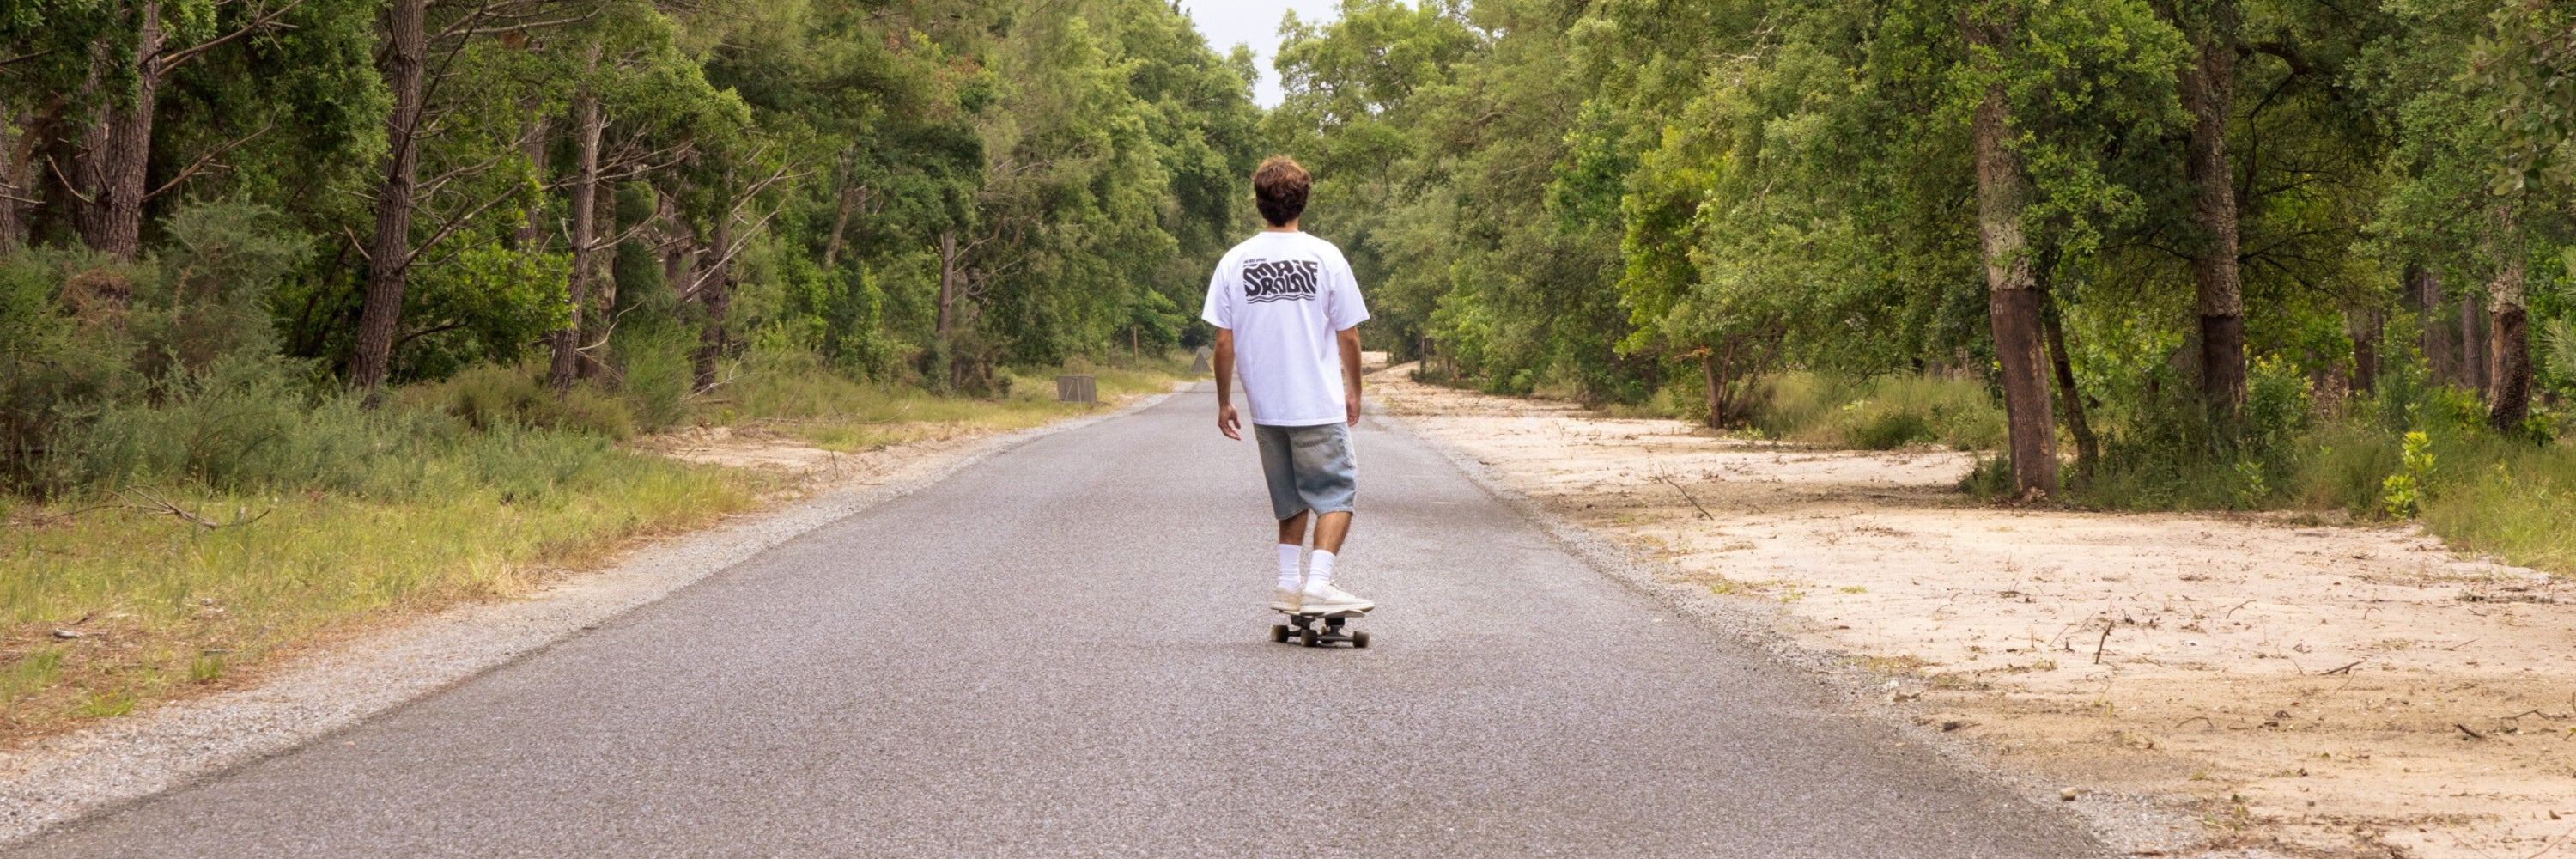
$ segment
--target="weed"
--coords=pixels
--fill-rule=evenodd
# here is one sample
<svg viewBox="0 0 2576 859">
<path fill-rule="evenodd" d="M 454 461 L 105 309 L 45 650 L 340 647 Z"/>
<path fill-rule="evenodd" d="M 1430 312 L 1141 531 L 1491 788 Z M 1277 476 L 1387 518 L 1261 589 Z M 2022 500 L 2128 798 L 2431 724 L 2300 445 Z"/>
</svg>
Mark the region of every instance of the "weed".
<svg viewBox="0 0 2576 859">
<path fill-rule="evenodd" d="M 2424 499 L 2424 480 L 2436 464 L 2430 449 L 2430 438 L 2425 432 L 2417 431 L 2405 434 L 2402 461 L 2406 469 L 2402 472 L 2390 475 L 2384 480 L 2382 496 L 2383 508 L 2391 518 L 2408 519 L 2417 515 Z"/>
<path fill-rule="evenodd" d="M 133 711 L 137 698 L 132 692 L 98 692 L 90 694 L 82 704 L 75 710 L 76 715 L 88 718 L 105 718 L 126 715 Z"/>
<path fill-rule="evenodd" d="M 59 648 L 43 648 L 27 654 L 0 668 L 0 707 L 4 707 L 51 684 L 60 673 L 63 659 L 63 651 Z"/>
</svg>

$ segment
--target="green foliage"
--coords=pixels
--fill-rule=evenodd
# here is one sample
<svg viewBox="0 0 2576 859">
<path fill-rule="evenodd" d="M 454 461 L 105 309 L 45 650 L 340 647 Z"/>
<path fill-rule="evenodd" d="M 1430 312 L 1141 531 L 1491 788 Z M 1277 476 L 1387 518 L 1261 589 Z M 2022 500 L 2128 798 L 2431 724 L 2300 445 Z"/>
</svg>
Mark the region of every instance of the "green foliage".
<svg viewBox="0 0 2576 859">
<path fill-rule="evenodd" d="M 1764 385 L 1766 396 L 1757 408 L 1752 426 L 1764 437 L 1817 445 L 1872 450 L 1890 450 L 1912 445 L 1939 444 L 1960 450 L 1990 450 L 2000 445 L 2004 436 L 2003 415 L 1981 383 L 1955 378 L 1895 375 L 1856 380 L 1828 375 L 1793 372 L 1776 375 Z"/>
<path fill-rule="evenodd" d="M 2401 457 L 2404 470 L 2385 477 L 2382 486 L 2382 506 L 2389 517 L 2403 519 L 2412 518 L 2420 512 L 2425 496 L 2427 479 L 2435 464 L 2429 437 L 2426 433 L 2418 431 L 2405 434 Z"/>
</svg>

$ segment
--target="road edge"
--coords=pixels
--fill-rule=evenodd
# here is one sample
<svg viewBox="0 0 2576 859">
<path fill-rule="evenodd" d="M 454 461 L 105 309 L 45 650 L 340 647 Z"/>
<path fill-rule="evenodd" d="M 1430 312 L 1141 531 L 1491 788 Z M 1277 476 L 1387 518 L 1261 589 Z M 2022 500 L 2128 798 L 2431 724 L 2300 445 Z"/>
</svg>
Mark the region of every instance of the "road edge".
<svg viewBox="0 0 2576 859">
<path fill-rule="evenodd" d="M 1031 442 L 1143 411 L 1199 384 L 1189 380 L 1121 408 L 984 439 L 954 453 L 928 472 L 881 485 L 836 490 L 771 511 L 741 516 L 712 528 L 646 545 L 610 568 L 567 578 L 523 600 L 460 606 L 382 630 L 288 666 L 257 685 L 158 707 L 0 754 L 0 848 L 23 844 L 56 829 L 310 744 L 356 724 L 501 668 L 827 526 L 942 482 L 959 471 Z"/>
<path fill-rule="evenodd" d="M 2178 853 L 2155 833 L 2186 825 L 2197 835 L 2198 819 L 2170 807 L 2159 797 L 2084 792 L 2072 803 L 2061 798 L 2061 786 L 2043 783 L 2032 775 L 2000 763 L 1975 742 L 1916 723 L 1912 711 L 1886 702 L 1882 696 L 1890 690 L 1852 665 L 1859 654 L 1815 648 L 1801 644 L 1778 626 L 1790 615 L 1785 611 L 1766 612 L 1662 575 L 1671 565 L 1645 560 L 1633 550 L 1548 511 L 1534 499 L 1504 482 L 1493 467 L 1435 434 L 1427 432 L 1372 400 L 1368 417 L 1387 430 L 1406 434 L 1439 454 L 1477 486 L 1537 526 L 1552 539 L 1591 568 L 1627 588 L 1740 641 L 1817 679 L 1823 687 L 1844 698 L 1852 709 L 1885 721 L 1908 739 L 1936 750 L 1944 761 L 1995 782 L 2027 803 L 2068 816 L 2109 855 L 2200 855 L 2209 839 L 2199 838 Z"/>
</svg>

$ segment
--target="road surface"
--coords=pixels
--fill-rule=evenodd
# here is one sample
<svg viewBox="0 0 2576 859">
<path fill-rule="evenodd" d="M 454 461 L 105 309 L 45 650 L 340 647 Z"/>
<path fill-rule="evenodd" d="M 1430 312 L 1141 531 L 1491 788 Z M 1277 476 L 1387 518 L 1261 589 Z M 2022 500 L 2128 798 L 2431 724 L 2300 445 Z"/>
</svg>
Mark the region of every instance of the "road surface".
<svg viewBox="0 0 2576 859">
<path fill-rule="evenodd" d="M 1354 626 L 1375 636 L 1368 651 L 1270 644 L 1271 527 L 1253 445 L 1216 434 L 1207 385 L 1148 410 L 1024 444 L 921 491 L 826 527 L 554 647 L 300 749 L 84 821 L 15 849 L 23 857 L 779 857 L 2088 856 L 2100 851 L 2071 818 L 1949 764 L 1839 701 L 1810 676 L 1627 589 L 1581 562 L 1414 437 L 1371 420 L 1357 431 L 1362 505 L 1340 578 L 1383 607 Z"/>
</svg>

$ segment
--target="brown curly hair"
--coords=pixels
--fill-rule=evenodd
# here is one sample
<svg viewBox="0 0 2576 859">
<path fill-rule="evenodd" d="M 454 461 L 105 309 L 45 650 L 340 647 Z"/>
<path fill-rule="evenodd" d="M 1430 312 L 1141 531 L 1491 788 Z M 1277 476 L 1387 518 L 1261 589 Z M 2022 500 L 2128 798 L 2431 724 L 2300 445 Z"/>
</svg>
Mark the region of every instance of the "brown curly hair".
<svg viewBox="0 0 2576 859">
<path fill-rule="evenodd" d="M 1298 219 L 1306 205 L 1311 182 L 1309 173 L 1294 160 L 1284 155 L 1270 157 L 1261 163 L 1254 173 L 1252 179 L 1257 208 L 1266 222 L 1275 227 L 1283 226 Z"/>
</svg>

